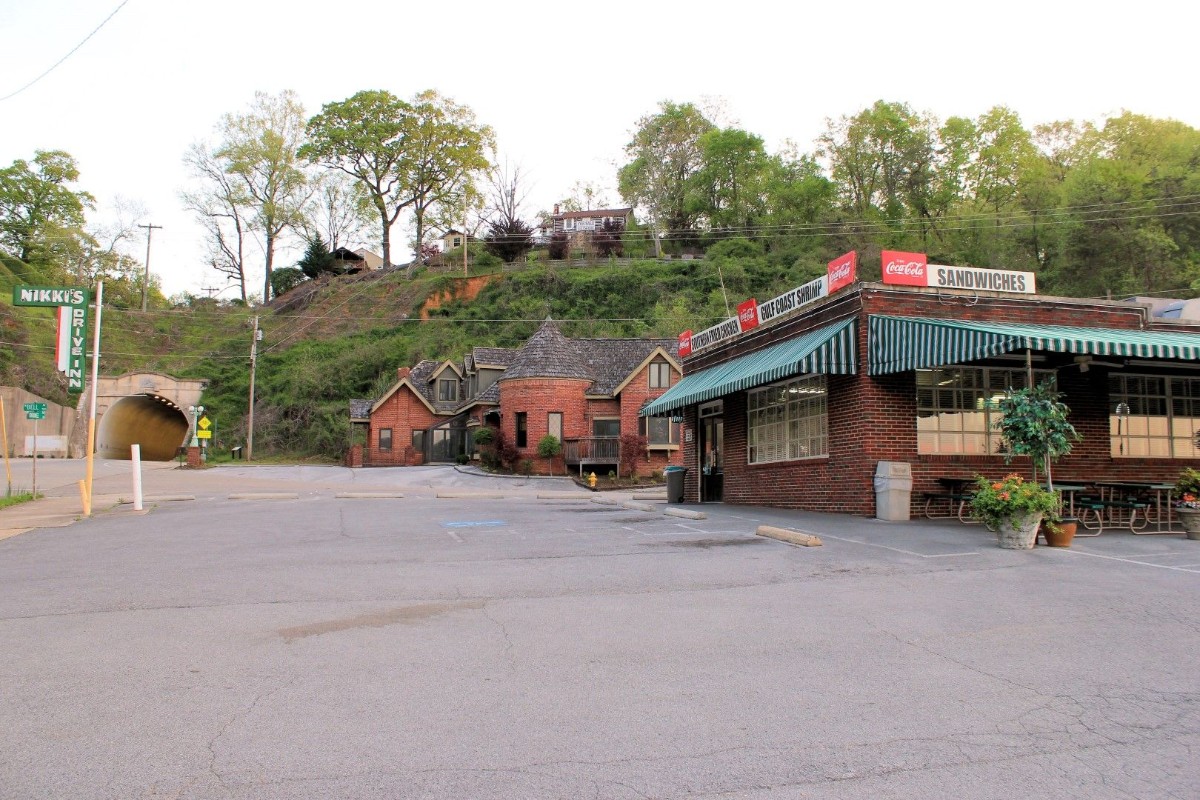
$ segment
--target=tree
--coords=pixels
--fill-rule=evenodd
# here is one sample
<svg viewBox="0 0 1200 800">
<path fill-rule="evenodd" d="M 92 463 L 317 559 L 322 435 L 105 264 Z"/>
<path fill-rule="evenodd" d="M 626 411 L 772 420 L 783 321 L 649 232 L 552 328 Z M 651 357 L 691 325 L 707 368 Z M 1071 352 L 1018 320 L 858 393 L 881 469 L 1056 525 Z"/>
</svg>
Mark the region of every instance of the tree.
<svg viewBox="0 0 1200 800">
<path fill-rule="evenodd" d="M 320 238 L 313 236 L 308 239 L 308 243 L 304 254 L 296 266 L 307 278 L 314 279 L 325 273 L 337 274 L 341 271 L 336 265 L 336 261 L 332 253 Z"/>
<path fill-rule="evenodd" d="M 687 193 L 689 180 L 703 165 L 700 137 L 716 127 L 691 103 L 679 104 L 663 101 L 659 113 L 641 118 L 632 140 L 624 147 L 628 161 L 618 172 L 619 191 L 628 204 L 645 208 L 654 231 L 674 236 L 685 236 L 693 230 L 696 213 L 687 209 Z"/>
<path fill-rule="evenodd" d="M 492 129 L 476 124 L 472 110 L 430 91 L 418 94 L 410 104 L 385 91 L 363 91 L 342 102 L 326 104 L 321 113 L 310 119 L 307 128 L 309 140 L 299 151 L 303 159 L 345 172 L 361 182 L 380 220 L 384 264 L 392 265 L 390 228 L 407 208 L 412 215 L 416 228 L 415 249 L 423 243 L 428 214 L 439 205 L 459 203 L 474 192 L 478 174 L 490 165 L 486 155 L 492 147 Z"/>
<path fill-rule="evenodd" d="M 711 130 L 701 136 L 698 143 L 701 151 L 702 164 L 690 180 L 688 208 L 707 220 L 712 229 L 733 229 L 736 235 L 750 235 L 749 230 L 763 216 L 765 209 L 764 184 L 771 162 L 761 138 L 742 130 L 730 129 Z"/>
<path fill-rule="evenodd" d="M 592 241 L 598 255 L 605 257 L 621 257 L 624 253 L 624 247 L 622 237 L 624 233 L 624 223 L 620 220 L 607 218 L 599 229 L 593 232 Z"/>
<path fill-rule="evenodd" d="M 525 255 L 533 246 L 532 236 L 533 228 L 521 219 L 521 209 L 528 193 L 522 182 L 521 168 L 517 166 L 511 167 L 506 163 L 503 167 L 497 166 L 488 172 L 489 195 L 487 212 L 491 218 L 488 223 L 488 233 L 485 238 L 487 251 L 510 264 Z"/>
<path fill-rule="evenodd" d="M 409 123 L 413 107 L 386 91 L 361 91 L 346 100 L 325 104 L 321 112 L 310 119 L 306 125 L 307 142 L 299 149 L 299 155 L 308 161 L 349 175 L 361 184 L 380 224 L 382 253 L 385 267 L 392 265 L 390 229 L 402 212 L 415 201 L 406 180 Z"/>
<path fill-rule="evenodd" d="M 245 245 L 252 224 L 240 200 L 241 196 L 234 177 L 226 171 L 224 165 L 215 152 L 202 141 L 192 145 L 184 158 L 184 162 L 200 186 L 180 193 L 184 206 L 193 213 L 205 231 L 208 264 L 215 270 L 238 284 L 242 302 L 247 302 L 246 264 Z"/>
<path fill-rule="evenodd" d="M 415 241 L 418 246 L 424 242 L 427 215 L 440 205 L 451 204 L 456 209 L 469 205 L 472 197 L 478 195 L 478 180 L 492 167 L 488 156 L 494 149 L 494 135 L 490 127 L 477 123 L 472 110 L 440 95 L 436 91 L 428 90 L 414 97 L 409 144 L 407 180 L 413 197 L 412 212 L 415 228 Z"/>
<path fill-rule="evenodd" d="M 553 459 L 559 455 L 562 449 L 562 445 L 559 439 L 551 434 L 547 434 L 539 440 L 537 449 L 539 457 L 546 459 L 548 463 L 550 475 L 554 475 L 553 466 L 554 462 Z"/>
<path fill-rule="evenodd" d="M 85 221 L 85 211 L 94 207 L 94 198 L 86 192 L 72 189 L 71 185 L 79 179 L 79 172 L 73 157 L 63 151 L 44 151 L 38 150 L 31 163 L 22 159 L 15 160 L 12 165 L 0 171 L 0 248 L 26 263 L 53 261 L 54 238 L 67 229 L 82 229 Z"/>
<path fill-rule="evenodd" d="M 272 274 L 272 290 L 273 296 L 277 297 L 285 294 L 296 286 L 305 281 L 305 275 L 300 268 L 293 267 L 276 268 Z"/>
<path fill-rule="evenodd" d="M 213 155 L 223 163 L 225 171 L 234 178 L 235 200 L 246 212 L 255 229 L 263 235 L 265 264 L 264 300 L 270 299 L 272 273 L 277 242 L 283 232 L 301 224 L 303 207 L 309 196 L 308 183 L 297 154 L 304 137 L 304 109 L 292 91 L 286 91 L 275 97 L 258 91 L 248 111 L 238 115 L 226 114 L 219 125 L 223 141 Z"/>
<path fill-rule="evenodd" d="M 532 236 L 533 230 L 529 225 L 519 219 L 509 220 L 496 220 L 488 223 L 489 231 L 485 239 L 485 249 L 490 253 L 500 258 L 507 263 L 514 262 L 526 254 L 533 246 Z"/>
<path fill-rule="evenodd" d="M 365 241 L 366 228 L 370 227 L 373 210 L 362 184 L 342 172 L 329 170 L 311 177 L 312 194 L 306 207 L 303 225 L 306 240 L 315 236 L 328 243 L 331 250 L 340 246 L 350 246 Z"/>
</svg>

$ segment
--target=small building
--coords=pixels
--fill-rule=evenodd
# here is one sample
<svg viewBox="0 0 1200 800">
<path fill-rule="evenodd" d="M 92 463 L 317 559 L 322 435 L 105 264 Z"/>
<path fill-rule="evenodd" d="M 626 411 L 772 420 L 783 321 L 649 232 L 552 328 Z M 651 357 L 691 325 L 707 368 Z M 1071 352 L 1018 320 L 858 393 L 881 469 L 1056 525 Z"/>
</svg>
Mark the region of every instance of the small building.
<svg viewBox="0 0 1200 800">
<path fill-rule="evenodd" d="M 921 254 L 886 253 L 882 283 L 855 281 L 853 253 L 830 264 L 829 275 L 762 304 L 750 299 L 739 307 L 739 316 L 697 334 L 683 333 L 684 378 L 641 412 L 684 419 L 685 500 L 754 504 L 866 515 L 875 514 L 874 475 L 880 462 L 905 462 L 911 469 L 914 513 L 924 493 L 936 494 L 945 482 L 1028 470 L 1027 457 L 1006 463 L 998 433 L 996 401 L 1008 389 L 1051 380 L 1063 395 L 1082 440 L 1054 465 L 1055 482 L 1087 484 L 1106 481 L 1173 482 L 1183 467 L 1200 465 L 1200 325 L 1152 316 L 1150 305 L 1036 295 L 1032 273 L 930 265 Z"/>
<path fill-rule="evenodd" d="M 566 234 L 570 248 L 589 249 L 595 233 L 604 229 L 605 223 L 613 223 L 619 226 L 620 230 L 628 230 L 633 217 L 633 209 L 630 207 L 561 212 L 557 203 L 548 222 L 543 224 L 543 231 L 548 230 L 548 234 Z"/>
<path fill-rule="evenodd" d="M 411 368 L 399 368 L 396 383 L 369 408 L 365 465 L 403 465 L 450 462 L 475 455 L 474 431 L 481 426 L 493 427 L 515 446 L 518 460 L 528 460 L 536 473 L 554 469 L 536 454 L 540 439 L 551 433 L 564 445 L 555 471 L 618 470 L 624 433 L 646 437 L 635 468 L 644 475 L 680 461 L 680 426 L 676 421 L 638 417 L 639 409 L 678 382 L 681 373 L 676 339 L 568 339 L 549 318 L 521 348 L 474 347 L 461 363 L 424 361 Z"/>
</svg>

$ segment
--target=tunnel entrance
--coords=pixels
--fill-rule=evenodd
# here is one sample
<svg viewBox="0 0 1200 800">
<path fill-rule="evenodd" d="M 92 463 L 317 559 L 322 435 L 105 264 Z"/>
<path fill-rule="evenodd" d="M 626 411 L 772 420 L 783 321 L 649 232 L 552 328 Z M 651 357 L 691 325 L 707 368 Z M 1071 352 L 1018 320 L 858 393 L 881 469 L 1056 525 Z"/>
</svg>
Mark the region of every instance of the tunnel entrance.
<svg viewBox="0 0 1200 800">
<path fill-rule="evenodd" d="M 146 393 L 119 398 L 111 404 L 100 419 L 96 437 L 96 453 L 100 458 L 127 459 L 131 458 L 130 445 L 140 444 L 141 459 L 153 461 L 168 461 L 175 457 L 179 447 L 184 445 L 189 429 L 189 421 L 184 411 L 172 401 L 158 394 Z"/>
</svg>

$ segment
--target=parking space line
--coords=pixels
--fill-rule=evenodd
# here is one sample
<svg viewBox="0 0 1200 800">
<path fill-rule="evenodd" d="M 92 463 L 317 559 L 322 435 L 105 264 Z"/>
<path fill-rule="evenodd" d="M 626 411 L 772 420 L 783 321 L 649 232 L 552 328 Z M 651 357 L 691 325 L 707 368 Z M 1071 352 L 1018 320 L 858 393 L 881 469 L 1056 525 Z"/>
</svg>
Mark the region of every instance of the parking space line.
<svg viewBox="0 0 1200 800">
<path fill-rule="evenodd" d="M 822 532 L 821 537 L 850 543 L 854 543 L 870 547 L 874 547 L 904 554 L 925 558 L 957 557 L 962 556 L 979 555 L 978 551 L 969 551 L 965 552 L 932 554 L 928 555 L 898 548 L 841 537 L 833 536 Z"/>
<path fill-rule="evenodd" d="M 1180 566 L 1162 565 L 1138 560 L 1098 554 L 1072 549 L 1064 549 L 1063 552 L 1076 555 L 1085 556 L 1134 564 L 1155 568 L 1176 571 L 1181 571 L 1193 574 L 1200 574 L 1200 569 L 1193 569 L 1186 566 Z"/>
</svg>

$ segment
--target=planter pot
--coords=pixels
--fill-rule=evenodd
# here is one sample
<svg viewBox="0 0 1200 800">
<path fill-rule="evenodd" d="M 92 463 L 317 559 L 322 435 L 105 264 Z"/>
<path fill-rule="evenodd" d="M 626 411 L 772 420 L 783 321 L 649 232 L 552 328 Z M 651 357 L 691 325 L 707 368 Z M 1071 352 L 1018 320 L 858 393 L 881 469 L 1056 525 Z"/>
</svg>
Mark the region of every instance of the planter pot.
<svg viewBox="0 0 1200 800">
<path fill-rule="evenodd" d="M 1078 523 L 1076 519 L 1062 521 L 1056 526 L 1057 530 L 1052 529 L 1046 521 L 1041 524 L 1041 532 L 1048 546 L 1055 547 L 1070 547 L 1076 532 Z"/>
<path fill-rule="evenodd" d="M 1200 510 L 1181 508 L 1175 510 L 1176 515 L 1178 516 L 1185 531 L 1186 538 L 1194 540 L 1200 540 Z"/>
<path fill-rule="evenodd" d="M 1030 515 L 1022 519 L 1018 519 L 1016 526 L 1007 520 L 1001 523 L 997 532 L 998 546 L 1004 549 L 1025 550 L 1032 549 L 1036 541 L 1038 531 L 1043 515 L 1039 513 Z"/>
</svg>

